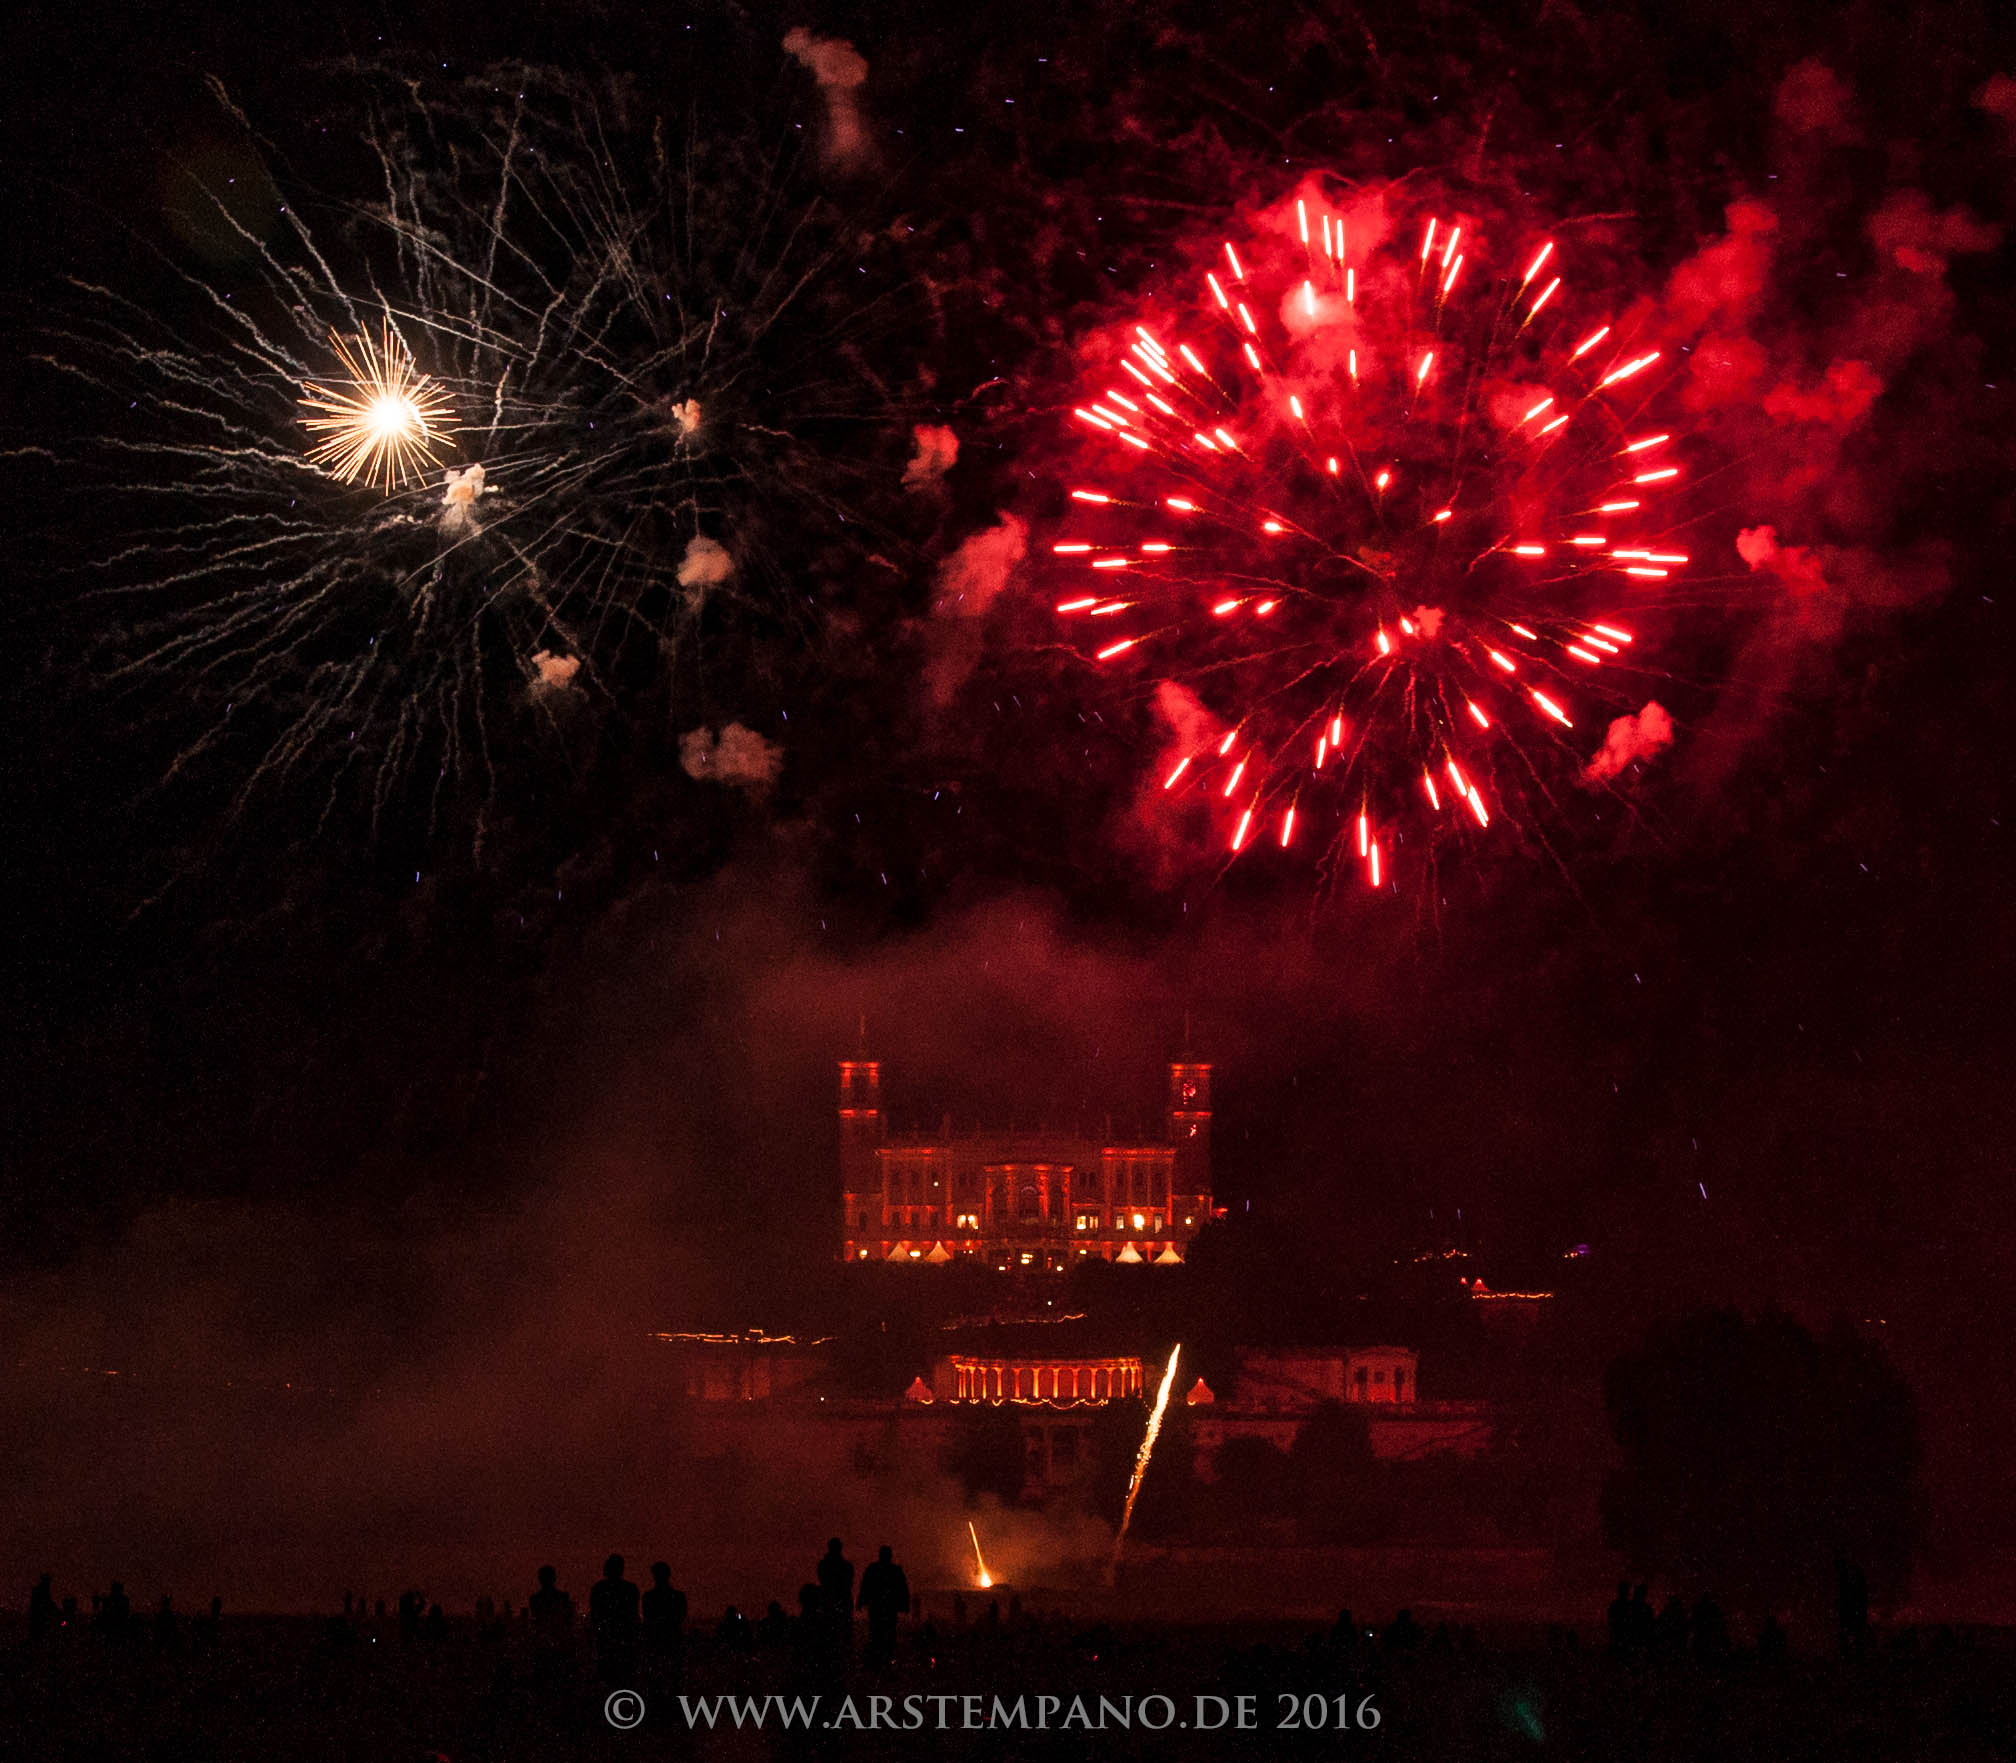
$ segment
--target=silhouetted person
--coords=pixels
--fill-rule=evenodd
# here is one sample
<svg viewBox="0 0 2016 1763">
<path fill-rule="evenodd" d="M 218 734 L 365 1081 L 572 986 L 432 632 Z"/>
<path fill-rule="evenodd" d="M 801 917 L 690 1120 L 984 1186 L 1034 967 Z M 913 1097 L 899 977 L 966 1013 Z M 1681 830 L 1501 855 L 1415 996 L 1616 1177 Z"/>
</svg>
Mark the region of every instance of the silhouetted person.
<svg viewBox="0 0 2016 1763">
<path fill-rule="evenodd" d="M 165 1651 L 177 1649 L 180 1637 L 180 1625 L 173 1609 L 171 1596 L 163 1593 L 153 1624 L 153 1637 L 156 1647 Z"/>
<path fill-rule="evenodd" d="M 606 1684 L 626 1683 L 634 1675 L 640 1622 L 640 1602 L 637 1587 L 624 1576 L 624 1557 L 613 1553 L 605 1559 L 602 1577 L 590 1590 L 588 1621 L 601 1677 Z"/>
<path fill-rule="evenodd" d="M 816 1576 L 828 1612 L 838 1633 L 846 1633 L 851 1627 L 851 1613 L 854 1608 L 854 1567 L 844 1556 L 842 1541 L 838 1536 L 829 1539 L 826 1553 L 818 1563 Z"/>
<path fill-rule="evenodd" d="M 1781 1666 L 1786 1662 L 1789 1652 L 1789 1642 L 1787 1631 L 1777 1620 L 1775 1614 L 1767 1615 L 1758 1637 L 1757 1649 L 1760 1664 L 1773 1667 Z"/>
<path fill-rule="evenodd" d="M 1710 1666 L 1719 1665 L 1727 1659 L 1730 1647 L 1726 1615 L 1710 1595 L 1704 1594 L 1694 1605 L 1692 1617 L 1695 1656 L 1698 1662 Z"/>
<path fill-rule="evenodd" d="M 781 1602 L 773 1599 L 769 1601 L 766 1612 L 758 1625 L 758 1638 L 765 1648 L 781 1648 L 789 1642 L 791 1627 L 790 1620 Z"/>
<path fill-rule="evenodd" d="M 1618 1580 L 1615 1596 L 1607 1608 L 1606 1617 L 1610 1652 L 1619 1657 L 1627 1656 L 1631 1649 L 1631 1599 L 1629 1581 Z"/>
<path fill-rule="evenodd" d="M 28 1613 L 30 1641 L 35 1643 L 54 1633 L 60 1622 L 59 1608 L 53 1594 L 53 1575 L 45 1572 L 31 1591 Z"/>
<path fill-rule="evenodd" d="M 1337 1669 L 1347 1672 L 1356 1671 L 1360 1660 L 1363 1638 L 1351 1608 L 1345 1607 L 1340 1610 L 1328 1638 L 1329 1648 Z"/>
<path fill-rule="evenodd" d="M 652 1585 L 641 1598 L 641 1620 L 645 1644 L 654 1656 L 662 1659 L 676 1658 L 682 1650 L 689 1603 L 684 1593 L 671 1584 L 669 1563 L 658 1561 L 651 1567 Z"/>
<path fill-rule="evenodd" d="M 198 1651 L 215 1651 L 218 1645 L 221 1622 L 222 1598 L 213 1595 L 206 1613 L 200 1614 L 191 1620 L 191 1648 Z"/>
<path fill-rule="evenodd" d="M 131 1611 L 130 1603 L 122 1582 L 115 1580 L 106 1594 L 100 1599 L 95 1600 L 94 1624 L 101 1635 L 112 1641 L 124 1640 L 129 1630 Z"/>
<path fill-rule="evenodd" d="M 1415 1650 L 1420 1645 L 1421 1631 L 1412 1618 L 1411 1609 L 1402 1607 L 1383 1635 L 1383 1646 L 1391 1653 L 1406 1653 Z"/>
<path fill-rule="evenodd" d="M 527 1609 L 533 1637 L 535 1667 L 548 1682 L 560 1675 L 571 1651 L 574 1605 L 571 1596 L 558 1588 L 556 1569 L 549 1565 L 538 1570 L 538 1588 L 529 1599 Z"/>
<path fill-rule="evenodd" d="M 1869 1597 L 1866 1575 L 1857 1563 L 1841 1558 L 1836 1565 L 1837 1595 L 1837 1629 L 1839 1649 L 1844 1658 L 1859 1658 L 1867 1646 L 1869 1628 Z"/>
<path fill-rule="evenodd" d="M 879 1547 L 877 1559 L 862 1573 L 858 1604 L 868 1615 L 868 1659 L 872 1667 L 885 1668 L 893 1662 L 899 1618 L 910 1609 L 911 1597 L 904 1570 L 893 1562 L 893 1549 L 886 1544 Z"/>
<path fill-rule="evenodd" d="M 398 1601 L 398 1620 L 401 1639 L 408 1642 L 417 1641 L 420 1637 L 421 1625 L 425 1607 L 422 1593 L 409 1589 L 401 1594 Z"/>
<path fill-rule="evenodd" d="M 964 1631 L 967 1621 L 967 1609 L 963 1594 L 955 1592 L 952 1605 L 953 1617 L 953 1625 L 956 1631 Z"/>
<path fill-rule="evenodd" d="M 730 1604 L 726 1609 L 716 1628 L 715 1638 L 717 1645 L 727 1650 L 742 1652 L 750 1651 L 754 1644 L 754 1635 L 750 1624 L 735 1605 Z"/>
<path fill-rule="evenodd" d="M 798 1613 L 792 1624 L 791 1638 L 794 1672 L 801 1677 L 824 1660 L 830 1651 L 831 1621 L 825 1606 L 823 1593 L 816 1583 L 807 1582 L 798 1589 Z"/>
<path fill-rule="evenodd" d="M 1642 1582 L 1634 1587 L 1628 1609 L 1628 1627 L 1631 1651 L 1635 1656 L 1644 1657 L 1652 1651 L 1656 1638 L 1656 1618 L 1649 1600 L 1649 1587 Z"/>
<path fill-rule="evenodd" d="M 1675 1593 L 1670 1596 L 1659 1612 L 1655 1627 L 1655 1647 L 1660 1656 L 1667 1659 L 1682 1659 L 1688 1654 L 1689 1618 L 1685 1602 Z"/>
<path fill-rule="evenodd" d="M 436 1644 L 446 1641 L 448 1628 L 443 1607 L 438 1601 L 429 1605 L 424 1620 L 422 1632 L 424 1640 L 430 1644 Z"/>
</svg>

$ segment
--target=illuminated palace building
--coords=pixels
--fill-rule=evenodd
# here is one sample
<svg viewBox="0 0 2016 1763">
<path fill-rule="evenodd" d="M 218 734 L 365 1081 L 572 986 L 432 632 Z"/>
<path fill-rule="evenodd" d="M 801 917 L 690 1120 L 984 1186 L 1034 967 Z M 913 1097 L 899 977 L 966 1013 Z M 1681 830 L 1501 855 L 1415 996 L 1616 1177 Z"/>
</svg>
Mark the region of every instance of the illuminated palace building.
<svg viewBox="0 0 2016 1763">
<path fill-rule="evenodd" d="M 1006 1270 L 1059 1271 L 1095 1257 L 1117 1263 L 1179 1264 L 1211 1211 L 1209 1063 L 1171 1063 L 1164 1139 L 1118 1145 L 1057 1133 L 989 1133 L 891 1136 L 881 1104 L 879 1062 L 861 1057 L 839 1063 L 839 1122 L 844 1199 L 843 1252 L 847 1261 L 939 1265 L 963 1259 Z"/>
</svg>

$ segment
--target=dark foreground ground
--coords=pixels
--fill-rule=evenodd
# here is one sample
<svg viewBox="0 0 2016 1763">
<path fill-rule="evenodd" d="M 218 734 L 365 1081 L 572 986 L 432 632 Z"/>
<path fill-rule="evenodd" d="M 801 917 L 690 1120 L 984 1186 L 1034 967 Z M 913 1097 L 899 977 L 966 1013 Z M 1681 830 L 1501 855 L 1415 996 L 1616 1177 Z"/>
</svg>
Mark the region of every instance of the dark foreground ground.
<svg viewBox="0 0 2016 1763">
<path fill-rule="evenodd" d="M 1029 1614 L 963 1629 L 906 1623 L 894 1667 L 878 1674 L 863 1667 L 858 1629 L 846 1664 L 783 1633 L 744 1650 L 695 1635 L 679 1663 L 645 1659 L 632 1680 L 638 1700 L 614 1703 L 585 1647 L 561 1659 L 536 1655 L 522 1621 L 485 1634 L 465 1620 L 430 1638 L 403 1638 L 394 1622 L 227 1617 L 214 1635 L 157 1640 L 147 1624 L 123 1642 L 70 1631 L 31 1644 L 17 1617 L 0 1638 L 0 1754 L 55 1759 L 383 1759 L 391 1763 L 561 1757 L 1176 1758 L 1313 1754 L 1398 1758 L 2007 1758 L 2016 1755 L 2016 1638 L 2001 1630 L 1891 1631 L 1854 1662 L 1800 1653 L 1775 1662 L 1739 1645 L 1725 1660 L 1674 1653 L 1614 1659 L 1594 1630 L 1423 1631 L 1409 1645 L 1316 1627 L 1090 1626 Z M 781 1731 L 777 1697 L 814 1698 L 811 1730 Z M 760 1731 L 744 1701 L 740 1729 L 721 1697 L 764 1698 Z M 1040 1731 L 991 1724 L 1019 1717 Z"/>
</svg>

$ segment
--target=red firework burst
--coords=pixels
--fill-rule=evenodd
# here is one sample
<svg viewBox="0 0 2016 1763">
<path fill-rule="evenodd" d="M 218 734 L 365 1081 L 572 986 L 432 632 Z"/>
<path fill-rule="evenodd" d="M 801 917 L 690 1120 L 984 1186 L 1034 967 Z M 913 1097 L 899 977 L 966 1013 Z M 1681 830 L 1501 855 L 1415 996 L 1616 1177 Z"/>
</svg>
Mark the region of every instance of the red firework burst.
<svg viewBox="0 0 2016 1763">
<path fill-rule="evenodd" d="M 1636 619 L 1688 563 L 1659 507 L 1683 478 L 1681 438 L 1646 416 L 1665 362 L 1649 313 L 1577 314 L 1554 239 L 1498 251 L 1486 227 L 1463 215 L 1395 217 L 1381 195 L 1338 206 L 1308 186 L 1201 271 L 1192 310 L 1133 326 L 1072 420 L 1102 451 L 1098 475 L 1071 491 L 1075 518 L 1050 548 L 1063 579 L 1054 608 L 1103 666 L 1150 666 L 1203 703 L 1212 733 L 1172 752 L 1161 784 L 1171 801 L 1198 794 L 1234 855 L 1274 833 L 1283 848 L 1310 834 L 1361 863 L 1371 886 L 1394 882 L 1393 843 L 1417 823 L 1480 838 L 1508 794 L 1547 793 L 1549 773 L 1592 775 L 1577 709 L 1632 677 Z"/>
</svg>

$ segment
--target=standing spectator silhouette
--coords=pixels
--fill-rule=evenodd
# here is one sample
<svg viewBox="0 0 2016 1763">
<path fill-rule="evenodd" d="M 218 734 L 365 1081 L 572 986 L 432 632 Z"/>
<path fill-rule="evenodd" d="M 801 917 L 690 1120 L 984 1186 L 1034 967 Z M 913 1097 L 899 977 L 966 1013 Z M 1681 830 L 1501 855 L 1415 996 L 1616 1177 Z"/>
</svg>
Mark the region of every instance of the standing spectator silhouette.
<svg viewBox="0 0 2016 1763">
<path fill-rule="evenodd" d="M 45 1571 L 31 1591 L 28 1614 L 30 1641 L 36 1642 L 53 1633 L 59 1622 L 59 1610 L 53 1595 L 53 1576 Z"/>
<path fill-rule="evenodd" d="M 1655 1623 L 1655 1648 L 1662 1659 L 1684 1659 L 1688 1653 L 1690 1621 L 1685 1601 L 1677 1594 L 1671 1594 L 1661 1609 Z"/>
<path fill-rule="evenodd" d="M 1411 1609 L 1402 1607 L 1384 1632 L 1382 1642 L 1383 1648 L 1390 1654 L 1412 1653 L 1420 1646 L 1422 1631 L 1412 1617 Z"/>
<path fill-rule="evenodd" d="M 1649 1587 L 1642 1582 L 1634 1587 L 1628 1610 L 1628 1621 L 1631 1650 L 1634 1656 L 1642 1659 L 1651 1653 L 1656 1639 L 1656 1618 L 1649 1600 Z"/>
<path fill-rule="evenodd" d="M 528 1601 L 528 1614 L 533 1634 L 535 1670 L 549 1683 L 561 1677 L 571 1649 L 574 1606 L 571 1596 L 558 1588 L 556 1569 L 549 1565 L 538 1570 L 538 1588 Z"/>
<path fill-rule="evenodd" d="M 798 1599 L 799 1613 L 793 1623 L 792 1634 L 794 1661 L 800 1665 L 807 1665 L 824 1653 L 830 1625 L 821 1590 L 816 1584 L 808 1582 L 799 1587 Z"/>
<path fill-rule="evenodd" d="M 1842 1658 L 1858 1658 L 1865 1651 L 1869 1633 L 1869 1592 L 1867 1579 L 1861 1567 L 1853 1561 L 1843 1558 L 1836 1561 L 1838 1645 Z"/>
<path fill-rule="evenodd" d="M 842 1540 L 837 1536 L 829 1539 L 826 1553 L 818 1563 L 816 1577 L 836 1635 L 844 1638 L 851 1630 L 851 1614 L 854 1608 L 854 1567 L 844 1556 Z"/>
<path fill-rule="evenodd" d="M 1696 1661 L 1705 1666 L 1719 1666 L 1727 1661 L 1731 1648 L 1728 1626 L 1724 1612 L 1711 1595 L 1704 1593 L 1697 1601 L 1693 1609 L 1691 1621 Z"/>
<path fill-rule="evenodd" d="M 683 1650 L 688 1601 L 683 1591 L 671 1584 L 669 1563 L 658 1561 L 651 1568 L 652 1586 L 641 1595 L 641 1616 L 644 1642 L 652 1657 L 676 1674 Z"/>
<path fill-rule="evenodd" d="M 883 1669 L 893 1662 L 899 1617 L 910 1609 L 911 1597 L 904 1570 L 894 1562 L 892 1546 L 884 1544 L 879 1548 L 876 1561 L 868 1566 L 861 1576 L 859 1607 L 868 1612 L 868 1659 L 872 1668 Z"/>
<path fill-rule="evenodd" d="M 122 1641 L 128 1633 L 131 1613 L 130 1602 L 122 1582 L 115 1579 L 102 1599 L 96 1600 L 95 1625 L 102 1636 L 113 1641 Z"/>
<path fill-rule="evenodd" d="M 1610 1653 L 1621 1658 L 1629 1653 L 1631 1645 L 1631 1602 L 1629 1581 L 1619 1580 L 1616 1587 L 1616 1594 L 1607 1609 L 1607 1627 Z"/>
<path fill-rule="evenodd" d="M 1757 1650 L 1760 1664 L 1775 1668 L 1785 1664 L 1789 1651 L 1789 1638 L 1786 1630 L 1778 1621 L 1774 1612 L 1766 1616 L 1758 1637 Z"/>
<path fill-rule="evenodd" d="M 613 1553 L 605 1561 L 602 1578 L 590 1589 L 588 1619 L 601 1679 L 611 1686 L 630 1683 L 635 1674 L 641 1604 L 637 1587 L 624 1576 L 624 1557 Z"/>
</svg>

